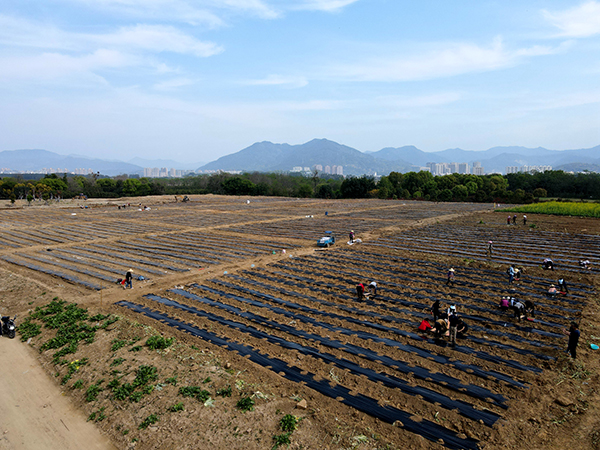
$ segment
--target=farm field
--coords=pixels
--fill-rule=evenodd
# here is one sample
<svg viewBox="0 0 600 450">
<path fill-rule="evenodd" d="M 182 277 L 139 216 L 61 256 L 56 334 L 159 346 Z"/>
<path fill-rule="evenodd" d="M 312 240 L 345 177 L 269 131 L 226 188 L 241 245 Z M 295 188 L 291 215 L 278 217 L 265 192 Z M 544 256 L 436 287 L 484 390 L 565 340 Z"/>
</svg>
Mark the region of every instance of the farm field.
<svg viewBox="0 0 600 450">
<path fill-rule="evenodd" d="M 176 387 L 165 383 L 135 403 L 119 402 L 105 386 L 94 402 L 86 402 L 73 386 L 77 377 L 60 384 L 67 368 L 52 363 L 52 351 L 39 352 L 40 362 L 85 414 L 103 410 L 107 417 L 96 425 L 120 448 L 198 448 L 198 438 L 209 448 L 272 449 L 279 419 L 287 413 L 303 418 L 291 436 L 290 448 L 321 449 L 445 448 L 458 449 L 544 448 L 600 448 L 598 405 L 598 354 L 588 346 L 600 339 L 597 286 L 600 263 L 600 228 L 598 219 L 529 215 L 528 225 L 506 225 L 506 215 L 485 204 L 366 200 L 331 200 L 194 196 L 189 204 L 173 203 L 169 197 L 144 197 L 148 212 L 138 207 L 139 199 L 84 202 L 0 211 L 0 311 L 25 317 L 28 311 L 46 304 L 55 296 L 99 313 L 120 316 L 113 333 L 100 336 L 93 344 L 81 345 L 69 359 L 88 357 L 91 363 L 78 369 L 78 377 L 86 387 L 134 377 L 135 364 L 152 364 L 164 378 L 205 386 L 215 400 L 208 406 L 180 396 Z M 453 348 L 416 329 L 438 298 L 445 307 L 455 305 L 470 329 Z M 496 308 L 502 294 L 536 302 L 535 321 L 517 320 Z M 137 337 L 151 330 L 176 339 L 178 347 L 161 352 L 133 351 Z M 577 361 L 567 357 L 564 331 L 572 321 L 580 323 L 581 335 Z M 357 302 L 355 284 L 377 281 L 378 294 Z M 544 292 L 562 276 L 569 284 L 569 295 L 550 298 Z M 332 248 L 317 250 L 315 241 L 330 229 L 338 239 Z M 522 280 L 509 286 L 505 269 L 512 263 L 525 270 Z M 115 281 L 133 269 L 133 290 L 123 290 Z M 149 429 L 137 429 L 137 423 L 156 412 L 161 419 Z M 235 403 L 248 395 L 254 400 L 254 410 L 241 413 Z M 542 271 L 540 262 L 549 256 L 556 262 L 555 271 Z M 450 266 L 456 270 L 456 285 L 447 287 L 445 276 Z M 225 386 L 234 386 L 231 399 L 214 395 Z M 352 245 L 345 243 L 351 229 L 363 243 Z M 582 256 L 592 263 L 590 271 L 581 269 L 577 263 Z M 176 402 L 182 402 L 183 412 L 166 413 Z M 114 350 L 114 335 L 129 344 Z M 485 255 L 489 239 L 495 244 L 492 256 Z M 117 208 L 128 200 L 137 206 Z M 39 349 L 40 341 L 35 337 L 30 344 Z M 110 366 L 122 358 L 123 368 Z"/>
</svg>

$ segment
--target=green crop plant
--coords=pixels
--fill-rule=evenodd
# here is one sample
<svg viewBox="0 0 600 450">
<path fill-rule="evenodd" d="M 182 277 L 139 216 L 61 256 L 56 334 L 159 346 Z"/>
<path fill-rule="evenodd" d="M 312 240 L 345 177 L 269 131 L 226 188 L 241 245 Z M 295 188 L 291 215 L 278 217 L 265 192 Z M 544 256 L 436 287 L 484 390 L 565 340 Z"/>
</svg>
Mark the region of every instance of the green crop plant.
<svg viewBox="0 0 600 450">
<path fill-rule="evenodd" d="M 174 341 L 174 338 L 170 338 L 166 339 L 160 336 L 152 336 L 146 340 L 146 344 L 151 350 L 165 349 L 172 345 Z"/>
<path fill-rule="evenodd" d="M 125 360 L 124 358 L 116 358 L 111 362 L 110 367 L 113 367 L 122 364 Z"/>
<path fill-rule="evenodd" d="M 88 402 L 96 401 L 99 393 L 102 389 L 100 387 L 102 380 L 88 387 L 85 394 L 85 401 Z"/>
<path fill-rule="evenodd" d="M 17 327 L 19 332 L 21 341 L 25 341 L 41 334 L 41 325 L 31 322 L 31 317 L 27 317 L 23 323 Z"/>
<path fill-rule="evenodd" d="M 138 427 L 138 429 L 145 429 L 149 426 L 159 421 L 159 417 L 155 414 L 151 414 L 146 418 L 142 421 Z"/>
<path fill-rule="evenodd" d="M 101 407 L 98 411 L 92 412 L 88 417 L 87 421 L 91 421 L 98 422 L 103 420 L 107 417 L 104 413 L 105 407 Z"/>
<path fill-rule="evenodd" d="M 169 410 L 171 412 L 177 412 L 182 411 L 186 408 L 184 408 L 184 404 L 181 402 L 178 403 L 170 407 Z"/>
<path fill-rule="evenodd" d="M 299 418 L 295 416 L 290 414 L 287 414 L 283 417 L 282 417 L 279 424 L 282 431 L 291 432 L 295 431 L 297 428 L 299 422 Z"/>
<path fill-rule="evenodd" d="M 80 379 L 73 383 L 72 388 L 73 389 L 81 389 L 83 386 L 83 380 Z"/>
<path fill-rule="evenodd" d="M 177 376 L 173 377 L 170 377 L 165 380 L 165 383 L 170 384 L 174 386 L 178 385 L 177 384 Z"/>
<path fill-rule="evenodd" d="M 127 342 L 125 340 L 113 339 L 111 349 L 111 351 L 115 352 L 126 345 L 127 345 Z"/>
<path fill-rule="evenodd" d="M 255 401 L 252 398 L 248 397 L 243 397 L 237 402 L 236 407 L 239 409 L 244 412 L 254 410 Z"/>
<path fill-rule="evenodd" d="M 231 397 L 232 395 L 232 390 L 231 386 L 227 386 L 227 387 L 217 390 L 216 393 L 217 396 L 227 397 Z"/>
<path fill-rule="evenodd" d="M 289 432 L 288 433 L 284 433 L 280 435 L 277 435 L 273 436 L 274 444 L 274 445 L 271 450 L 274 450 L 278 448 L 282 445 L 287 445 L 291 444 L 290 436 L 293 433 Z"/>
</svg>

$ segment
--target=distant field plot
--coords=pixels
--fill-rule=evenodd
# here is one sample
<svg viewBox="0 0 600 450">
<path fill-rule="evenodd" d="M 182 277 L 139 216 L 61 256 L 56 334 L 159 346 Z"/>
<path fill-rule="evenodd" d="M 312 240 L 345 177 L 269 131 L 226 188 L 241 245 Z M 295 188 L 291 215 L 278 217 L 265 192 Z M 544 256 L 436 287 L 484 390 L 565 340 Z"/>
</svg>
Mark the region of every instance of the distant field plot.
<svg viewBox="0 0 600 450">
<path fill-rule="evenodd" d="M 597 269 L 600 262 L 600 235 L 571 234 L 548 231 L 541 231 L 519 226 L 493 227 L 484 225 L 456 226 L 445 224 L 438 226 L 430 226 L 412 229 L 395 236 L 387 237 L 368 242 L 367 245 L 390 249 L 403 250 L 434 255 L 440 254 L 474 260 L 486 260 L 508 264 L 513 263 L 524 266 L 540 266 L 544 258 L 551 258 L 559 268 L 569 271 L 581 271 L 578 263 L 580 258 L 588 259 Z M 491 257 L 487 254 L 489 240 L 493 242 L 493 251 Z"/>
<path fill-rule="evenodd" d="M 539 203 L 516 207 L 502 209 L 500 211 L 525 213 L 548 214 L 587 217 L 600 218 L 600 203 L 574 202 L 559 202 L 553 201 Z"/>
</svg>

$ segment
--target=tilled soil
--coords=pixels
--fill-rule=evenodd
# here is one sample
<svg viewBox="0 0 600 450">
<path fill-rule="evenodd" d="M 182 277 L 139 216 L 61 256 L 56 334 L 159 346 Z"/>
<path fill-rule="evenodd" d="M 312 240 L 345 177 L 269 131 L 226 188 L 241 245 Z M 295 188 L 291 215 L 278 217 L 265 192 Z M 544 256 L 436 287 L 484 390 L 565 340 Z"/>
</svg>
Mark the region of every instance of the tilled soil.
<svg viewBox="0 0 600 450">
<path fill-rule="evenodd" d="M 506 225 L 505 214 L 492 212 L 490 205 L 361 200 L 341 201 L 197 196 L 189 204 L 169 203 L 170 198 L 144 198 L 149 211 L 136 207 L 116 208 L 129 200 L 102 201 L 85 208 L 68 204 L 1 211 L 0 256 L 4 273 L 0 301 L 3 312 L 23 314 L 57 296 L 99 312 L 116 314 L 124 318 L 99 335 L 93 344 L 81 346 L 72 357 L 91 360 L 61 387 L 88 415 L 103 408 L 106 418 L 95 423 L 121 448 L 271 448 L 282 433 L 277 423 L 287 413 L 303 418 L 290 437 L 292 448 L 547 448 L 599 448 L 597 409 L 598 372 L 597 353 L 588 345 L 600 339 L 596 286 L 600 257 L 598 220 L 530 215 L 527 225 Z M 455 307 L 470 329 L 455 346 L 416 329 L 423 319 L 431 319 L 430 306 L 436 300 Z M 156 366 L 160 375 L 154 391 L 137 402 L 116 400 L 107 385 L 112 380 L 132 380 L 141 364 Z M 535 317 L 517 319 L 497 307 L 502 294 L 536 302 Z M 205 405 L 177 394 L 179 387 L 194 384 L 207 389 L 215 403 Z M 149 351 L 142 342 L 156 332 L 177 338 L 177 344 L 164 351 Z M 579 323 L 581 337 L 576 361 L 565 354 L 569 323 Z M 86 387 L 98 382 L 103 388 L 96 401 L 85 402 L 81 391 L 72 387 L 78 379 Z M 51 363 L 52 350 L 40 353 L 42 365 L 59 380 L 67 368 Z M 561 277 L 568 282 L 569 295 L 548 298 L 545 291 Z M 316 249 L 316 241 L 326 229 L 334 231 L 338 242 L 330 249 Z M 378 293 L 357 301 L 355 284 L 378 283 Z M 512 263 L 525 270 L 521 280 L 509 285 L 505 269 Z M 124 290 L 114 283 L 130 268 L 134 270 L 133 290 Z M 242 413 L 235 405 L 245 395 L 254 398 L 255 410 Z M 160 421 L 145 429 L 138 429 L 139 422 L 154 413 Z M 542 271 L 540 262 L 549 257 L 555 261 L 555 271 Z M 363 243 L 347 245 L 347 234 L 352 228 Z M 454 285 L 445 285 L 448 268 L 456 269 Z M 217 396 L 217 390 L 232 386 L 232 397 Z M 592 270 L 580 269 L 579 258 L 590 259 Z M 122 349 L 110 350 L 115 339 L 128 342 Z M 171 413 L 168 409 L 181 401 L 185 410 Z M 38 348 L 47 337 L 34 338 L 30 344 Z M 489 239 L 494 242 L 493 255 L 486 254 Z M 177 378 L 177 385 L 164 381 Z"/>
</svg>

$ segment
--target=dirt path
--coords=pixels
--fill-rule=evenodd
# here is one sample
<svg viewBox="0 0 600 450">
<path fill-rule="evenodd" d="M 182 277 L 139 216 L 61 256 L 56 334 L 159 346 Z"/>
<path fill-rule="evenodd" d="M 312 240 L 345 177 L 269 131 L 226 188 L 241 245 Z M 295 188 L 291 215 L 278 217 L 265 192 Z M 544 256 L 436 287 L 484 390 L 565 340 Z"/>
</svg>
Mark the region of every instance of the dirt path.
<svg viewBox="0 0 600 450">
<path fill-rule="evenodd" d="M 92 423 L 88 423 L 82 412 L 72 405 L 67 397 L 63 396 L 55 384 L 44 371 L 28 346 L 17 339 L 0 338 L 0 347 L 2 351 L 3 366 L 0 387 L 0 449 L 13 450 L 53 450 L 59 448 L 65 450 L 79 450 L 83 448 L 90 450 L 116 450 L 107 437 L 102 435 Z"/>
</svg>

